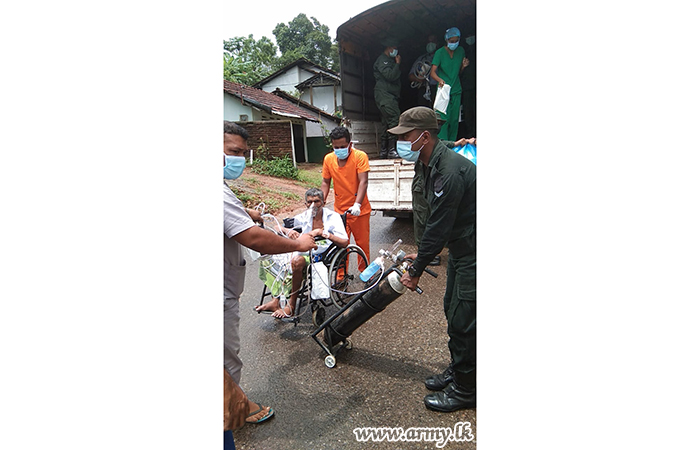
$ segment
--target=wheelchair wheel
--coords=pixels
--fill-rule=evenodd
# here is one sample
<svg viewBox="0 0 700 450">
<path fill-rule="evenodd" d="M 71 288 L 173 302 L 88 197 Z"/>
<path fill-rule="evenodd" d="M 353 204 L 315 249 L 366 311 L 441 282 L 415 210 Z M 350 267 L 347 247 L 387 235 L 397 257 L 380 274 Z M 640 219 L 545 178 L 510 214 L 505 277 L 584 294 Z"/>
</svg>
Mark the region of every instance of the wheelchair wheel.
<svg viewBox="0 0 700 450">
<path fill-rule="evenodd" d="M 361 248 L 357 245 L 351 244 L 336 253 L 329 267 L 329 285 L 331 288 L 330 297 L 333 302 L 338 308 L 342 308 L 350 299 L 356 293 L 364 290 L 365 284 L 360 280 L 359 276 L 361 272 L 359 269 L 360 260 L 365 268 L 368 263 L 366 256 Z"/>
<path fill-rule="evenodd" d="M 312 321 L 314 325 L 314 326 L 319 327 L 325 320 L 325 315 L 326 317 L 325 309 L 322 307 L 318 307 L 320 308 L 315 309 L 312 314 Z"/>
</svg>

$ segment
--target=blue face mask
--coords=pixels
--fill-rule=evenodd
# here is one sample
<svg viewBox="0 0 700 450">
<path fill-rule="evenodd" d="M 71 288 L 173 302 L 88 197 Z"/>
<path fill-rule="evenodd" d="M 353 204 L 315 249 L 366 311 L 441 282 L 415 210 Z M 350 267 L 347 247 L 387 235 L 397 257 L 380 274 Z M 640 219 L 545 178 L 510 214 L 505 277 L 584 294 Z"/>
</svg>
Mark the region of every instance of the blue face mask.
<svg viewBox="0 0 700 450">
<path fill-rule="evenodd" d="M 475 36 L 470 36 L 465 39 L 466 44 L 471 46 L 472 45 L 475 43 Z"/>
<path fill-rule="evenodd" d="M 424 145 L 417 151 L 412 151 L 412 145 L 416 142 L 422 137 L 423 133 L 420 134 L 416 140 L 412 141 L 398 141 L 396 145 L 396 150 L 400 157 L 409 162 L 413 162 L 417 161 L 420 153 Z"/>
<path fill-rule="evenodd" d="M 398 54 L 398 49 L 396 49 L 392 50 L 389 54 L 389 56 L 393 58 L 397 56 Z"/>
<path fill-rule="evenodd" d="M 346 148 L 334 148 L 334 152 L 338 159 L 341 160 L 347 159 L 349 155 L 349 147 L 344 147 Z"/>
<path fill-rule="evenodd" d="M 246 162 L 245 157 L 239 156 L 233 156 L 224 154 L 225 158 L 224 175 L 224 179 L 236 179 L 241 176 L 245 167 Z"/>
<path fill-rule="evenodd" d="M 455 43 L 448 43 L 447 46 L 450 50 L 454 51 L 459 45 L 459 43 L 457 42 Z"/>
<path fill-rule="evenodd" d="M 436 43 L 431 42 L 426 45 L 426 52 L 428 53 L 432 53 L 436 51 L 437 45 Z"/>
</svg>

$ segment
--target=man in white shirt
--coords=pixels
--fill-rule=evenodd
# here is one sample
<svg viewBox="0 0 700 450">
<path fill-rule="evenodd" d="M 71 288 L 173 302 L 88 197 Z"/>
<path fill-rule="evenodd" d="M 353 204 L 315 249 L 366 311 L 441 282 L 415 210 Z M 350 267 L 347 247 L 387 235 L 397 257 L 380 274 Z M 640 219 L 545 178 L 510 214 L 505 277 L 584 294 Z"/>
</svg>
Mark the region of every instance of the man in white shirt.
<svg viewBox="0 0 700 450">
<path fill-rule="evenodd" d="M 308 234 L 314 237 L 319 236 L 325 239 L 317 241 L 318 248 L 312 251 L 311 256 L 315 259 L 316 255 L 321 255 L 333 244 L 343 248 L 347 247 L 349 240 L 340 215 L 336 212 L 323 207 L 325 204 L 323 192 L 317 188 L 312 188 L 307 191 L 305 196 L 308 209 L 304 212 L 294 217 L 293 228 L 300 227 L 303 233 Z M 298 292 L 301 287 L 305 269 L 311 261 L 308 254 L 296 253 L 292 258 L 292 289 L 288 304 L 281 308 L 279 298 L 274 298 L 270 301 L 256 307 L 256 311 L 272 311 L 272 316 L 276 318 L 283 318 L 292 316 L 296 303 Z M 291 239 L 298 239 L 301 234 L 293 229 L 282 228 L 283 232 Z"/>
<path fill-rule="evenodd" d="M 295 240 L 287 239 L 255 225 L 251 217 L 260 222 L 260 214 L 246 209 L 224 181 L 223 186 L 224 214 L 224 367 L 229 373 L 235 383 L 240 385 L 242 362 L 239 357 L 240 345 L 239 324 L 240 320 L 239 307 L 239 298 L 244 288 L 245 274 L 245 260 L 242 253 L 242 245 L 262 253 L 270 254 L 285 253 L 295 251 L 306 251 L 316 248 L 313 237 L 304 234 Z M 245 166 L 245 156 L 248 151 L 248 132 L 234 122 L 224 121 L 224 179 L 236 179 L 241 175 Z M 268 419 L 274 414 L 272 408 L 258 404 L 249 400 L 249 414 L 246 423 L 259 423 Z"/>
</svg>

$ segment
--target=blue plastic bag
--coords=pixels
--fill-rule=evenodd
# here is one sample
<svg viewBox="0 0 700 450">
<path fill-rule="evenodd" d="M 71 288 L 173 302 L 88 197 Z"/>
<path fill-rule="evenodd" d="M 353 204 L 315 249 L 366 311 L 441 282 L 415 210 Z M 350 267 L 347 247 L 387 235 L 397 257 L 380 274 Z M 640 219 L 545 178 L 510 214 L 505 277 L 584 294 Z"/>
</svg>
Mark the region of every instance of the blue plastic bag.
<svg viewBox="0 0 700 450">
<path fill-rule="evenodd" d="M 457 146 L 452 149 L 457 153 L 473 162 L 476 166 L 477 162 L 477 151 L 476 146 L 471 144 L 467 144 L 463 146 Z"/>
</svg>

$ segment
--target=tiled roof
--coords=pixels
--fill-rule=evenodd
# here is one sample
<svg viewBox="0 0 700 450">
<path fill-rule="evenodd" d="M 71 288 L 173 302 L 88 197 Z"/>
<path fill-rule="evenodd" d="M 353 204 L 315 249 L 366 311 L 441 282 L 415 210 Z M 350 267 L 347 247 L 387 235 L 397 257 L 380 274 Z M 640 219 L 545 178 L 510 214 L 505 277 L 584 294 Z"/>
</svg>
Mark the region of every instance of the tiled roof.
<svg viewBox="0 0 700 450">
<path fill-rule="evenodd" d="M 279 96 L 286 99 L 291 102 L 301 107 L 309 110 L 313 113 L 321 114 L 327 118 L 333 120 L 340 124 L 341 118 L 328 113 L 315 106 L 308 103 L 300 99 L 295 98 L 286 92 L 281 90 L 278 88 L 272 92 L 274 95 Z"/>
<path fill-rule="evenodd" d="M 261 109 L 273 114 L 297 118 L 315 122 L 321 122 L 316 116 L 307 110 L 296 105 L 280 97 L 264 91 L 241 84 L 230 82 L 224 79 L 224 91 L 241 99 L 259 109 Z"/>
<path fill-rule="evenodd" d="M 321 73 L 325 73 L 330 75 L 334 75 L 339 78 L 340 76 L 339 74 L 329 69 L 323 67 L 307 59 L 302 57 L 290 63 L 271 74 L 265 78 L 254 84 L 255 87 L 259 87 L 283 73 L 289 70 L 290 68 L 303 65 L 308 66 L 304 69 L 315 74 Z"/>
</svg>

